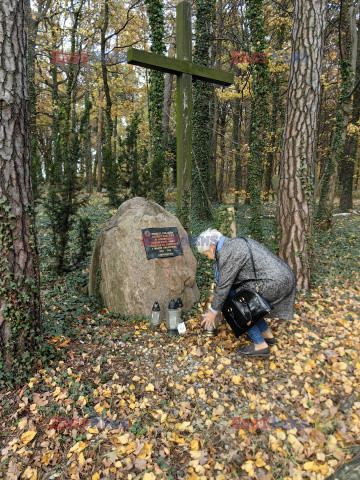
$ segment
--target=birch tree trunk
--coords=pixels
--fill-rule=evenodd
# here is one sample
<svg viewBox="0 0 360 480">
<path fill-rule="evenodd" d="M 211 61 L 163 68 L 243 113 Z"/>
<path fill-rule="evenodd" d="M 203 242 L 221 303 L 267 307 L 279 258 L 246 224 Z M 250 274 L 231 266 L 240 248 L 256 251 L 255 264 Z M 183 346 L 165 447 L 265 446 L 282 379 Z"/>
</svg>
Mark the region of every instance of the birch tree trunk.
<svg viewBox="0 0 360 480">
<path fill-rule="evenodd" d="M 297 279 L 297 288 L 306 290 L 310 288 L 311 275 L 312 245 L 312 216 L 311 207 L 313 183 L 311 177 L 312 168 L 315 155 L 315 138 L 317 129 L 318 113 L 318 105 L 320 98 L 321 86 L 322 63 L 324 52 L 324 35 L 326 24 L 327 0 L 294 0 L 294 18 L 292 30 L 292 59 L 288 91 L 287 108 L 282 145 L 277 212 L 277 232 L 279 239 L 279 256 L 286 261 L 293 270 Z"/>
<path fill-rule="evenodd" d="M 14 360 L 19 364 L 30 366 L 32 353 L 38 349 L 41 335 L 41 313 L 38 250 L 35 222 L 34 206 L 30 174 L 30 129 L 27 66 L 26 9 L 24 0 L 1 0 L 0 5 L 0 190 L 0 349 L 7 369 L 10 370 Z"/>
</svg>

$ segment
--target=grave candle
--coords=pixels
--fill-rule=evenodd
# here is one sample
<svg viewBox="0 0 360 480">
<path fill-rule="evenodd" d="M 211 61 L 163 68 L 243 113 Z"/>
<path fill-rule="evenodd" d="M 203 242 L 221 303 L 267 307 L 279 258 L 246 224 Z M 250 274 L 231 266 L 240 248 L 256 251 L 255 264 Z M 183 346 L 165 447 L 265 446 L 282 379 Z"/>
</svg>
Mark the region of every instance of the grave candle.
<svg viewBox="0 0 360 480">
<path fill-rule="evenodd" d="M 152 310 L 151 319 L 151 324 L 154 326 L 158 326 L 161 324 L 160 309 L 159 303 L 156 301 L 153 306 Z"/>
<path fill-rule="evenodd" d="M 174 300 L 171 300 L 168 307 L 166 311 L 166 320 L 167 332 L 171 335 L 177 335 L 178 331 L 177 327 L 179 322 L 179 318 L 178 309 Z"/>
<path fill-rule="evenodd" d="M 220 313 L 216 316 L 215 323 L 215 327 L 211 326 L 207 328 L 206 329 L 204 325 L 203 327 L 203 331 L 204 335 L 209 336 L 217 336 L 218 334 L 218 328 L 220 323 L 219 319 Z M 210 310 L 214 294 L 216 288 L 216 284 L 214 282 L 211 286 L 210 290 L 204 309 L 203 314 L 209 312 Z"/>
</svg>

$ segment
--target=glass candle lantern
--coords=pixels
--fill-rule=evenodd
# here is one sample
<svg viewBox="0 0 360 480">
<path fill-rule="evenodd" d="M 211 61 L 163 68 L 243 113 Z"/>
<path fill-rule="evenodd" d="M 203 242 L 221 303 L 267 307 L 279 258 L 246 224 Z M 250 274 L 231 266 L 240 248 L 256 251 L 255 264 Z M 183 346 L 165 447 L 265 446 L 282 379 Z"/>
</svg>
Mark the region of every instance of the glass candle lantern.
<svg viewBox="0 0 360 480">
<path fill-rule="evenodd" d="M 209 336 L 217 336 L 218 334 L 218 328 L 220 324 L 220 313 L 218 313 L 215 319 L 215 326 L 209 326 L 207 329 L 204 325 L 203 327 L 203 331 L 204 335 Z M 211 311 L 211 306 L 214 294 L 216 288 L 216 284 L 214 282 L 211 286 L 210 290 L 205 306 L 203 313 L 203 315 Z"/>
<path fill-rule="evenodd" d="M 160 307 L 158 302 L 156 301 L 153 306 L 152 310 L 150 323 L 154 326 L 159 326 L 161 323 Z"/>
<path fill-rule="evenodd" d="M 178 310 L 179 320 L 180 323 L 181 321 L 182 315 L 183 303 L 181 298 L 179 297 L 176 302 L 176 306 Z"/>
<path fill-rule="evenodd" d="M 175 301 L 171 300 L 168 307 L 166 311 L 166 322 L 167 332 L 172 335 L 177 335 L 178 331 L 177 327 L 180 322 L 180 318 L 178 309 Z"/>
</svg>

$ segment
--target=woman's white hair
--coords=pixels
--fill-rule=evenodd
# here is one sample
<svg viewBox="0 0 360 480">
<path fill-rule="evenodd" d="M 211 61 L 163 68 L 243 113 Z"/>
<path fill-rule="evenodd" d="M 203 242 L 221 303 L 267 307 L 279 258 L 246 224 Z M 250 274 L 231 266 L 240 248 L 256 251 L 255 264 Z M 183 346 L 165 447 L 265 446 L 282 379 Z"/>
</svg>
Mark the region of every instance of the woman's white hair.
<svg viewBox="0 0 360 480">
<path fill-rule="evenodd" d="M 196 242 L 196 246 L 199 253 L 203 254 L 208 251 L 210 250 L 210 246 L 215 246 L 223 235 L 222 233 L 215 229 L 207 229 L 207 230 L 203 232 L 197 237 Z"/>
</svg>

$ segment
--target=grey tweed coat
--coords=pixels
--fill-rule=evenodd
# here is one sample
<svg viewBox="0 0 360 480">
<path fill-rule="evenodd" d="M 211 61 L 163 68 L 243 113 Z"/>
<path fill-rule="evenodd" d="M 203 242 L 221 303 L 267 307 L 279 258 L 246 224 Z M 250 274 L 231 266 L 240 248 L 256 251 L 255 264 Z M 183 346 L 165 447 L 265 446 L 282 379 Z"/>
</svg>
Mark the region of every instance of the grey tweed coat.
<svg viewBox="0 0 360 480">
<path fill-rule="evenodd" d="M 294 274 L 290 267 L 276 255 L 263 245 L 253 239 L 248 238 L 253 254 L 258 282 L 256 282 L 248 248 L 244 239 L 240 238 L 226 238 L 220 250 L 215 250 L 215 257 L 219 272 L 219 281 L 216 288 L 212 304 L 212 308 L 217 311 L 220 311 L 233 285 L 239 285 L 255 289 L 257 283 L 259 287 L 259 293 L 269 302 L 275 307 L 265 318 L 293 319 L 296 288 L 296 282 Z"/>
</svg>

